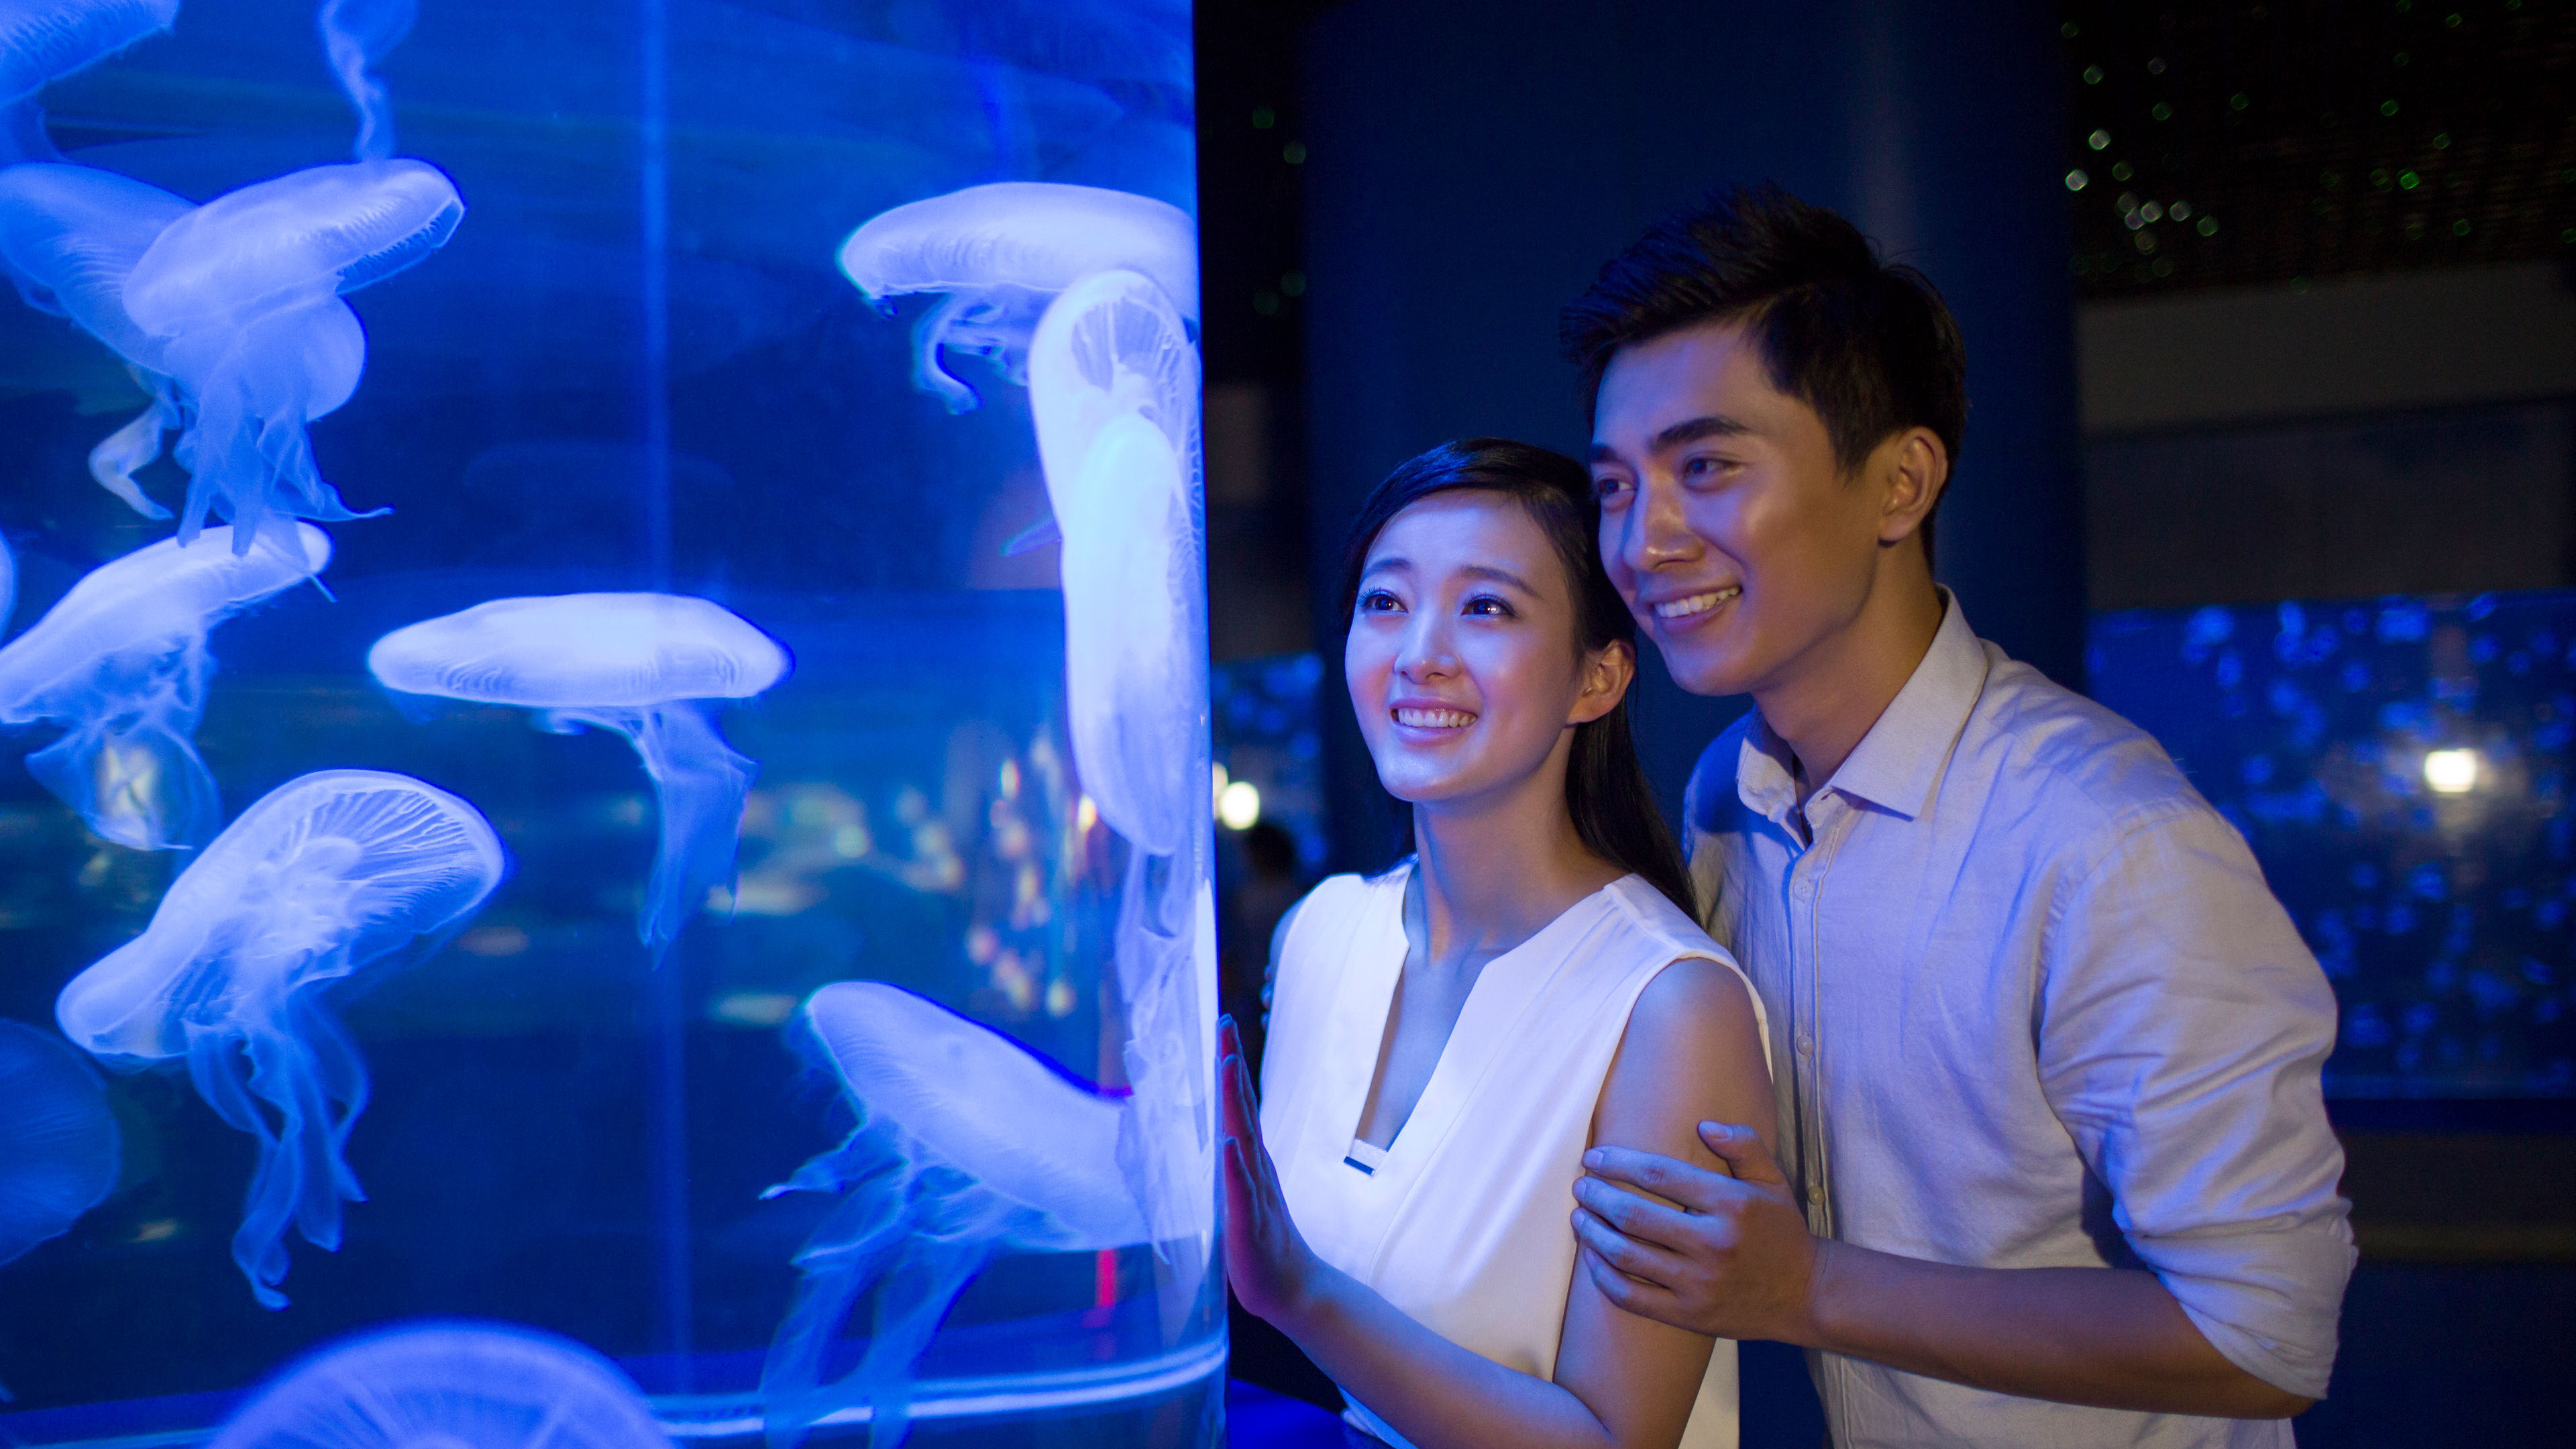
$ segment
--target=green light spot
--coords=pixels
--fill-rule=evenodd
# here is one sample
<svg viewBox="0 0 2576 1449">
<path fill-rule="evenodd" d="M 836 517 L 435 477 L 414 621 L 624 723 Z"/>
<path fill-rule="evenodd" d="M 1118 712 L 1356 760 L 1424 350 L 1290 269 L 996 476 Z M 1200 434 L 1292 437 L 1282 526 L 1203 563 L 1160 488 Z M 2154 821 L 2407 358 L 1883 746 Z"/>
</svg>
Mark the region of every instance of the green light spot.
<svg viewBox="0 0 2576 1449">
<path fill-rule="evenodd" d="M 2096 129 L 2086 139 L 2087 145 L 2096 152 L 2106 150 L 2111 143 L 2111 136 L 2106 130 Z"/>
<path fill-rule="evenodd" d="M 2074 21 L 2067 21 L 2061 25 L 2060 30 L 2061 37 L 2070 40 L 2076 38 L 2081 34 L 2080 28 Z"/>
<path fill-rule="evenodd" d="M 2379 110 L 2383 117 L 2394 117 L 2399 112 L 2399 104 L 2393 97 L 2380 103 Z"/>
<path fill-rule="evenodd" d="M 2454 222 L 2451 229 L 2455 237 L 2465 238 L 2471 234 L 2472 227 L 2470 222 L 2464 218 Z"/>
<path fill-rule="evenodd" d="M 1275 316 L 1281 310 L 1282 300 L 1277 294 L 1266 289 L 1257 293 L 1253 300 L 1253 308 L 1257 314 L 1264 316 Z"/>
<path fill-rule="evenodd" d="M 2204 215 L 2197 222 L 2195 228 L 2200 236 L 2207 237 L 2214 236 L 2219 227 L 2215 218 Z"/>
<path fill-rule="evenodd" d="M 1254 108 L 1251 117 L 1253 128 L 1265 130 L 1271 129 L 1275 126 L 1277 118 L 1274 110 L 1266 106 Z"/>
<path fill-rule="evenodd" d="M 2448 28 L 2459 28 L 2464 22 L 2464 17 L 2458 12 L 2453 12 L 2446 16 L 2445 23 Z"/>
<path fill-rule="evenodd" d="M 2154 104 L 2150 111 L 2154 119 L 2160 122 L 2170 120 L 2173 114 L 2173 108 L 2167 103 L 2161 101 Z"/>
<path fill-rule="evenodd" d="M 2115 180 L 2124 181 L 2130 180 L 2134 174 L 2134 169 L 2130 163 L 2123 161 L 2114 164 L 2112 168 L 2112 174 Z"/>
<path fill-rule="evenodd" d="M 2237 93 L 2230 98 L 2229 104 L 2232 110 L 2242 112 L 2250 108 L 2250 97 L 2245 93 Z"/>
<path fill-rule="evenodd" d="M 1304 143 L 1293 141 L 1284 146 L 1282 152 L 1283 161 L 1291 165 L 1301 165 L 1306 161 L 1308 153 Z"/>
<path fill-rule="evenodd" d="M 2432 139 L 2432 144 L 2435 149 L 2440 150 L 2447 149 L 2451 143 L 2451 137 L 2446 133 L 2437 133 Z"/>
<path fill-rule="evenodd" d="M 2416 189 L 2421 183 L 2421 177 L 2414 171 L 2410 169 L 2398 172 L 2397 183 L 2401 189 L 2410 191 Z"/>
<path fill-rule="evenodd" d="M 2409 53 L 2401 51 L 2396 53 L 2393 58 L 2393 64 L 2401 68 L 2407 66 L 2411 60 Z"/>
<path fill-rule="evenodd" d="M 2087 67 L 2081 74 L 2084 83 L 2088 85 L 2099 85 L 2105 77 L 2105 73 L 2102 67 L 2095 65 Z"/>
<path fill-rule="evenodd" d="M 1306 280 L 1301 271 L 1290 271 L 1283 274 L 1279 286 L 1279 291 L 1289 297 L 1302 296 L 1306 289 Z"/>
</svg>

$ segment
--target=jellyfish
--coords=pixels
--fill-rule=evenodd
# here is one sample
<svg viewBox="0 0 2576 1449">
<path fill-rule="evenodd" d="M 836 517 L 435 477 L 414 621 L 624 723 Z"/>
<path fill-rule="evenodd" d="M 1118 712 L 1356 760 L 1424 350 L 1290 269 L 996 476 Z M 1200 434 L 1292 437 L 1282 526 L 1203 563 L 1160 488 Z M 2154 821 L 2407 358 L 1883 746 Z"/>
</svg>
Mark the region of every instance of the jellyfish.
<svg viewBox="0 0 2576 1449">
<path fill-rule="evenodd" d="M 135 324 L 124 307 L 125 282 L 139 259 L 167 226 L 193 209 L 191 203 L 165 190 L 96 168 L 64 163 L 32 163 L 0 169 L 0 271 L 5 271 L 31 306 L 66 318 L 116 353 L 151 400 L 145 410 L 94 448 L 88 461 L 93 478 L 146 518 L 166 519 L 171 512 L 144 494 L 132 475 L 160 455 L 164 431 L 185 425 L 174 383 L 163 372 L 162 342 Z"/>
<path fill-rule="evenodd" d="M 62 159 L 46 134 L 37 96 L 49 84 L 86 68 L 172 27 L 180 0 L 0 0 L 0 166 L 19 160 L 57 161 Z"/>
<path fill-rule="evenodd" d="M 358 114 L 360 125 L 352 153 L 359 162 L 388 160 L 394 151 L 394 127 L 390 99 L 383 81 L 375 75 L 372 68 L 407 37 L 417 17 L 417 0 L 322 0 L 316 18 L 328 59 L 343 91 Z"/>
<path fill-rule="evenodd" d="M 472 917 L 506 873 L 505 854 L 489 823 L 466 801 L 405 775 L 332 769 L 292 779 L 245 810 L 172 884 L 143 934 L 91 965 L 66 986 L 57 1001 L 57 1021 L 74 1043 L 120 1069 L 183 1057 L 199 1093 L 225 1122 L 257 1139 L 258 1161 L 231 1252 L 260 1304 L 282 1309 L 289 1222 L 315 1247 L 337 1250 L 344 1201 L 365 1200 L 343 1150 L 367 1097 L 367 1075 L 359 1053 L 322 998 L 328 983 L 370 967 L 426 957 Z"/>
<path fill-rule="evenodd" d="M 598 1449 L 669 1449 L 669 1442 L 632 1380 L 603 1357 L 573 1340 L 513 1325 L 435 1320 L 346 1338 L 304 1360 L 261 1390 L 215 1436 L 209 1449 Z"/>
<path fill-rule="evenodd" d="M 708 712 L 705 701 L 754 697 L 776 683 L 791 668 L 787 651 L 741 617 L 702 598 L 656 593 L 595 593 L 493 600 L 457 613 L 408 626 L 382 637 L 368 654 L 371 673 L 390 691 L 535 709 L 541 727 L 560 734 L 595 726 L 621 735 L 635 748 L 656 788 L 660 819 L 659 845 L 639 919 L 639 935 L 659 959 L 711 888 L 731 878 L 745 798 L 758 766 L 726 745 Z"/>
<path fill-rule="evenodd" d="M 8 1263 L 68 1228 L 112 1191 L 119 1172 L 120 1137 L 102 1085 L 91 1065 L 57 1036 L 17 1022 L 0 1020 L 0 1264 Z"/>
<path fill-rule="evenodd" d="M 859 1116 L 859 1125 L 839 1147 L 811 1159 L 765 1197 L 796 1191 L 841 1192 L 841 1201 L 795 1257 L 802 1276 L 764 1367 L 762 1386 L 773 1449 L 790 1449 L 821 1418 L 849 1406 L 868 1405 L 873 1449 L 893 1449 L 907 1431 L 910 1370 L 956 1299 L 994 1251 L 1070 1252 L 1109 1249 L 1147 1241 L 1150 1231 L 1117 1167 L 1124 1105 L 1008 1038 L 916 995 L 879 982 L 841 982 L 817 990 L 802 1011 L 800 1045 L 837 1073 Z M 826 1355 L 858 1296 L 880 1283 L 873 1334 L 859 1364 L 838 1382 L 821 1383 Z"/>
<path fill-rule="evenodd" d="M 365 334 L 341 296 L 404 270 L 446 242 L 465 210 L 449 178 L 425 162 L 403 159 L 313 167 L 231 192 L 171 222 L 136 261 L 123 289 L 126 313 L 161 344 L 166 368 L 184 394 L 189 420 L 175 455 L 192 476 L 180 524 L 180 541 L 192 541 L 212 508 L 234 523 L 233 546 L 240 553 L 260 531 L 293 516 L 332 522 L 357 518 L 315 468 L 305 424 L 345 404 L 362 376 Z"/>
<path fill-rule="evenodd" d="M 839 267 L 869 301 L 884 308 L 893 296 L 930 292 L 948 294 L 915 328 L 914 382 L 958 413 L 978 406 L 977 394 L 941 367 L 941 347 L 994 359 L 1011 381 L 1024 382 L 1031 333 L 1050 299 L 1088 275 L 1119 268 L 1150 277 L 1191 325 L 1198 319 L 1197 240 L 1191 217 L 1167 203 L 1126 192 L 1057 183 L 1000 181 L 898 206 L 866 222 L 846 240 L 839 253 Z"/>
<path fill-rule="evenodd" d="M 14 611 L 16 588 L 16 567 L 14 557 L 7 544 L 5 535 L 0 535 L 0 638 L 5 638 L 7 625 Z"/>
<path fill-rule="evenodd" d="M 135 849 L 192 849 L 208 840 L 221 817 L 216 786 L 192 743 L 213 666 L 206 639 L 217 622 L 317 575 L 331 559 L 331 541 L 319 528 L 300 523 L 291 537 L 272 531 L 247 552 L 235 553 L 227 529 L 211 529 L 197 547 L 163 539 L 91 571 L 31 627 L 0 649 L 0 725 L 61 724 L 67 733 L 25 760 L 30 773 L 78 812 L 98 836 Z"/>
<path fill-rule="evenodd" d="M 1199 378 L 1197 354 L 1171 298 L 1147 275 L 1111 270 L 1081 279 L 1050 304 L 1033 336 L 1028 367 L 1031 406 L 1049 498 L 1062 545 L 1068 726 L 1079 776 L 1103 818 L 1131 844 L 1111 948 L 1128 1018 L 1126 1061 L 1133 1092 L 1123 1156 L 1171 1269 L 1162 1309 L 1176 1321 L 1208 1264 L 1213 1207 L 1204 1187 L 1215 1168 L 1209 1127 L 1213 950 L 1203 860 L 1209 826 L 1203 569 L 1198 508 Z"/>
</svg>

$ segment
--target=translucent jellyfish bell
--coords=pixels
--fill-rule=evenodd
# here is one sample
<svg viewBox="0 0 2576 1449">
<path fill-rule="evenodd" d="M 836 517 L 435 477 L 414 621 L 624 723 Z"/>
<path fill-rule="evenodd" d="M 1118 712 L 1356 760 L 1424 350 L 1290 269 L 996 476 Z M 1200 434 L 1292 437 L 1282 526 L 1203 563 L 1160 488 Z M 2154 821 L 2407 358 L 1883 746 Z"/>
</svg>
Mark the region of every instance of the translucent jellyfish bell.
<svg viewBox="0 0 2576 1449">
<path fill-rule="evenodd" d="M 180 0 L 7 0 L 0 4 L 0 166 L 16 160 L 61 160 L 45 133 L 35 97 L 51 82 L 69 76 L 171 27 Z"/>
<path fill-rule="evenodd" d="M 1113 271 L 1083 279 L 1050 305 L 1032 340 L 1029 368 L 1031 405 L 1048 492 L 1061 540 L 1070 731 L 1082 782 L 1112 826 L 1142 851 L 1169 856 L 1183 850 L 1208 789 L 1178 763 L 1193 758 L 1203 735 L 1207 694 L 1194 649 L 1174 645 L 1195 638 L 1204 583 L 1194 502 L 1199 446 L 1198 357 L 1169 298 L 1142 273 Z"/>
<path fill-rule="evenodd" d="M 341 1202 L 364 1200 L 342 1150 L 368 1095 L 364 1062 L 322 998 L 326 984 L 377 963 L 426 956 L 469 919 L 503 879 L 507 859 L 489 823 L 466 801 L 407 776 L 360 769 L 306 774 L 276 789 L 243 812 L 172 884 L 144 933 L 75 976 L 57 1000 L 57 1021 L 74 1043 L 120 1068 L 185 1057 L 197 1090 L 226 1122 L 258 1139 L 259 1160 L 232 1253 L 263 1307 L 283 1308 L 289 1222 L 313 1245 L 335 1251 L 341 1234 Z"/>
<path fill-rule="evenodd" d="M 99 483 L 147 518 L 168 518 L 169 510 L 145 496 L 133 480 L 134 472 L 160 455 L 163 431 L 183 426 L 184 417 L 172 383 L 163 370 L 163 342 L 135 324 L 123 305 L 126 280 L 140 258 L 168 225 L 193 210 L 191 203 L 159 188 L 102 170 L 80 165 L 38 163 L 0 168 L 0 265 L 30 305 L 66 318 L 118 354 L 152 399 L 151 406 L 92 450 L 89 468 Z"/>
<path fill-rule="evenodd" d="M 568 1339 L 515 1326 L 440 1321 L 345 1339 L 300 1363 L 261 1391 L 213 1438 L 210 1449 L 668 1449 L 669 1442 L 632 1381 L 600 1355 Z"/>
<path fill-rule="evenodd" d="M 0 1264 L 6 1264 L 67 1229 L 111 1192 L 119 1173 L 120 1137 L 96 1071 L 58 1036 L 14 1021 L 0 1021 Z"/>
<path fill-rule="evenodd" d="M 659 955 L 678 934 L 710 888 L 730 879 L 746 794 L 758 767 L 726 745 L 702 701 L 756 696 L 784 677 L 790 667 L 788 652 L 749 622 L 705 599 L 658 593 L 597 593 L 502 599 L 400 629 L 379 639 L 369 653 L 369 670 L 388 690 L 540 710 L 540 724 L 563 734 L 591 725 L 621 734 L 636 749 L 657 790 L 661 841 L 638 924 L 641 937 Z"/>
<path fill-rule="evenodd" d="M 804 1042 L 841 1078 L 861 1123 L 839 1147 L 810 1160 L 769 1197 L 792 1191 L 844 1192 L 844 1198 L 796 1256 L 802 1278 L 762 1374 L 772 1445 L 793 1445 L 814 1422 L 845 1407 L 869 1405 L 872 1445 L 890 1449 L 905 1433 L 910 1369 L 957 1297 L 994 1250 L 1091 1251 L 1145 1242 L 1150 1230 L 1120 1169 L 1123 1102 L 1069 1076 L 1009 1038 L 902 989 L 873 982 L 843 982 L 816 991 L 801 1013 Z M 843 1321 L 860 1295 L 880 1282 L 874 1329 L 861 1363 L 841 1382 L 820 1384 L 822 1365 Z"/>
<path fill-rule="evenodd" d="M 188 428 L 176 454 L 193 475 L 178 536 L 191 541 L 212 509 L 235 523 L 234 547 L 242 550 L 272 515 L 329 521 L 356 518 L 314 466 L 305 424 L 340 407 L 354 391 L 364 367 L 365 338 L 355 316 L 337 297 L 402 271 L 445 243 L 465 211 L 452 183 L 433 166 L 409 159 L 314 167 L 232 192 L 170 223 L 136 262 L 126 281 L 123 304 L 136 325 L 157 339 L 189 407 Z"/>
<path fill-rule="evenodd" d="M 1196 230 L 1188 214 L 1166 203 L 1128 192 L 1058 183 L 1000 181 L 895 207 L 857 228 L 838 252 L 841 270 L 871 302 L 883 305 L 893 296 L 934 292 L 948 296 L 916 326 L 914 382 L 958 413 L 977 407 L 976 394 L 940 366 L 941 347 L 993 358 L 1011 380 L 1023 380 L 1031 332 L 1050 298 L 1092 274 L 1120 268 L 1150 277 L 1192 325 L 1199 315 Z"/>
<path fill-rule="evenodd" d="M 192 742 L 213 667 L 206 636 L 220 620 L 317 575 L 332 557 L 329 536 L 307 523 L 290 534 L 274 531 L 237 553 L 228 529 L 215 528 L 194 548 L 166 539 L 123 556 L 87 574 L 35 624 L 0 649 L 0 725 L 61 724 L 65 736 L 25 759 L 30 773 L 73 808 L 100 837 L 137 849 L 191 849 L 210 838 L 221 816 L 216 788 Z"/>
</svg>

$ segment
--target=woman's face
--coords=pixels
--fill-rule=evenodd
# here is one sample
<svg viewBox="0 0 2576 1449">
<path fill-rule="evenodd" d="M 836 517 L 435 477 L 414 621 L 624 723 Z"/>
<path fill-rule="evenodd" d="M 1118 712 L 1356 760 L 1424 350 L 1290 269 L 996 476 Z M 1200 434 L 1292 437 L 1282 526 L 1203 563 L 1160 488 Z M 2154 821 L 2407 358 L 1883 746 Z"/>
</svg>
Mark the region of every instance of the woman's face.
<svg viewBox="0 0 2576 1449">
<path fill-rule="evenodd" d="M 1633 671 L 1633 657 L 1623 643 L 1586 657 L 1578 650 L 1573 582 L 1537 523 L 1505 494 L 1462 489 L 1433 495 L 1402 510 L 1381 530 L 1367 555 L 1345 648 L 1345 669 L 1352 701 L 1382 784 L 1396 797 L 1415 804 L 1469 800 L 1505 792 L 1542 770 L 1578 724 L 1599 718 L 1617 704 Z"/>
</svg>

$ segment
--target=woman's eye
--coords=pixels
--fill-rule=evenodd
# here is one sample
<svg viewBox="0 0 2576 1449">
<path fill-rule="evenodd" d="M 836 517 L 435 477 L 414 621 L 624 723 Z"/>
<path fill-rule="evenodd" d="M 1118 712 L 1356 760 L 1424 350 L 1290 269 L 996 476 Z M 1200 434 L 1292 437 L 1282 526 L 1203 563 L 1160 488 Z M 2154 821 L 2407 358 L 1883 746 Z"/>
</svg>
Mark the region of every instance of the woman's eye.
<svg viewBox="0 0 2576 1449">
<path fill-rule="evenodd" d="M 1401 610 L 1401 604 L 1392 594 L 1382 590 L 1373 590 L 1362 595 L 1358 607 L 1360 613 L 1383 612 L 1395 612 Z"/>
<path fill-rule="evenodd" d="M 1512 611 L 1508 603 L 1498 597 L 1488 596 L 1477 596 L 1466 601 L 1462 611 L 1467 614 L 1494 617 L 1513 617 Z"/>
</svg>

